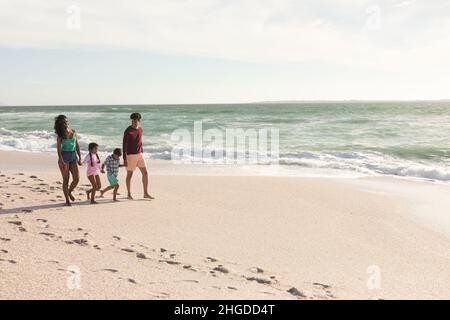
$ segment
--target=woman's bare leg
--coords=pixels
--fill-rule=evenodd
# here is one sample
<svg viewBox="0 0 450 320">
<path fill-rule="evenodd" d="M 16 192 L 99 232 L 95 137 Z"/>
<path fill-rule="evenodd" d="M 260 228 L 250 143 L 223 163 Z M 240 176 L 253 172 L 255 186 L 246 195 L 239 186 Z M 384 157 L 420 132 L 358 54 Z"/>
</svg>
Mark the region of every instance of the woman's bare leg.
<svg viewBox="0 0 450 320">
<path fill-rule="evenodd" d="M 68 190 L 68 195 L 71 201 L 75 201 L 75 197 L 72 194 L 73 190 L 75 189 L 78 184 L 80 179 L 78 166 L 75 162 L 75 164 L 70 164 L 69 166 L 69 170 L 72 175 L 72 182 Z"/>
<path fill-rule="evenodd" d="M 62 175 L 63 180 L 62 187 L 64 195 L 66 202 L 66 206 L 71 206 L 70 200 L 69 197 L 69 188 L 68 188 L 70 173 L 69 169 L 69 165 L 65 163 L 63 164 L 59 163 L 59 167 Z"/>
</svg>

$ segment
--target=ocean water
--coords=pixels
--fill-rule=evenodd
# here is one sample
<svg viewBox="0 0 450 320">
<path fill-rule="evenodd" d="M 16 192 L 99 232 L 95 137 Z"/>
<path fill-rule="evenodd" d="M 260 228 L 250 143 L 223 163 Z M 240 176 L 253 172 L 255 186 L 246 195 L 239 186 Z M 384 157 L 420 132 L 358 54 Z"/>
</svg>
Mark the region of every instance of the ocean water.
<svg viewBox="0 0 450 320">
<path fill-rule="evenodd" d="M 62 113 L 69 117 L 71 126 L 79 132 L 81 148 L 86 151 L 88 143 L 94 141 L 100 144 L 101 150 L 105 152 L 121 146 L 123 130 L 129 125 L 129 113 L 140 112 L 143 116 L 142 126 L 145 134 L 144 147 L 147 158 L 171 161 L 171 152 L 176 142 L 171 139 L 172 133 L 179 128 L 193 131 L 194 121 L 202 121 L 204 129 L 218 129 L 223 131 L 231 128 L 254 129 L 279 129 L 279 165 L 306 170 L 325 170 L 366 175 L 390 175 L 450 182 L 450 102 L 423 102 L 343 103 L 287 103 L 224 105 L 76 106 L 31 107 L 0 107 L 0 149 L 39 152 L 55 152 L 55 136 L 53 132 L 53 118 Z"/>
</svg>

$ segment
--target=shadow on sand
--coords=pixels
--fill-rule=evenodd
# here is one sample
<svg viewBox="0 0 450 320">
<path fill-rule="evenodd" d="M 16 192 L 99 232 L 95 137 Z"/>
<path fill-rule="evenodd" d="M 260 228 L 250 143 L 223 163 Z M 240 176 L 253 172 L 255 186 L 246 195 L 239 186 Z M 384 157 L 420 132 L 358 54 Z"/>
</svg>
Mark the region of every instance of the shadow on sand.
<svg viewBox="0 0 450 320">
<path fill-rule="evenodd" d="M 91 205 L 89 201 L 81 202 L 73 202 L 71 207 L 66 207 L 64 204 L 66 203 L 57 203 L 29 206 L 20 207 L 8 209 L 0 209 L 0 215 L 13 214 L 29 214 L 35 211 L 49 209 L 57 209 L 72 208 L 82 206 L 95 206 L 113 203 L 112 201 L 106 200 L 97 200 L 97 205 Z M 145 199 L 136 199 L 131 201 L 133 202 L 142 201 L 150 201 Z M 124 202 L 128 201 L 125 197 L 120 202 Z"/>
</svg>

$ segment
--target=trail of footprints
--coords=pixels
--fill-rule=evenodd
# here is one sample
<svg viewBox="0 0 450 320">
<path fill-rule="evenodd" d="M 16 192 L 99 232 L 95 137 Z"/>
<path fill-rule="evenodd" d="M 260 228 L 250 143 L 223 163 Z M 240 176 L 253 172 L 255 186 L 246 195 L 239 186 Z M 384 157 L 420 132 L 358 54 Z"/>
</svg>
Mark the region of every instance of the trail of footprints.
<svg viewBox="0 0 450 320">
<path fill-rule="evenodd" d="M 55 181 L 49 184 L 35 175 L 27 176 L 23 173 L 7 174 L 0 172 L 0 214 L 3 210 L 7 211 L 9 206 L 16 206 L 20 203 L 23 213 L 32 213 L 34 210 L 22 206 L 25 203 L 29 200 L 34 200 L 43 196 L 47 196 L 46 201 L 56 204 L 59 203 L 64 203 L 64 198 L 62 194 L 62 183 L 59 181 Z M 85 200 L 85 191 L 89 189 L 90 185 L 80 185 L 73 194 L 77 201 L 81 201 Z M 28 189 L 30 196 L 25 197 L 14 191 L 14 189 Z M 55 210 L 63 210 L 59 208 Z"/>
<path fill-rule="evenodd" d="M 28 220 L 26 224 L 32 224 L 29 229 L 36 230 L 36 234 L 48 241 L 53 241 L 70 246 L 78 246 L 100 252 L 104 249 L 116 250 L 120 254 L 128 255 L 132 259 L 140 263 L 150 262 L 175 268 L 180 268 L 180 271 L 202 273 L 215 278 L 225 277 L 235 283 L 248 281 L 260 285 L 263 293 L 272 294 L 263 290 L 267 287 L 299 299 L 335 299 L 331 286 L 320 283 L 312 283 L 313 292 L 307 295 L 302 290 L 283 282 L 276 276 L 259 267 L 250 267 L 241 272 L 235 271 L 224 263 L 213 257 L 200 258 L 194 262 L 179 261 L 177 252 L 163 248 L 153 249 L 141 244 L 128 243 L 120 236 L 112 234 L 110 243 L 103 247 L 88 240 L 89 233 L 82 228 L 78 228 L 70 230 L 61 230 L 64 235 L 58 235 L 58 231 L 53 230 L 48 220 L 41 218 Z M 51 194 L 56 191 L 60 192 L 59 182 L 55 182 L 55 186 L 50 186 L 35 176 L 29 176 L 35 184 L 30 186 L 20 184 L 28 182 L 22 178 L 23 174 L 19 173 L 16 177 L 8 177 L 4 174 L 0 174 L 0 193 L 7 202 L 14 202 L 18 194 L 1 192 L 5 184 L 11 184 L 25 188 L 30 188 L 32 192 Z M 113 267 L 109 267 L 101 270 L 92 270 L 96 272 L 102 272 L 116 276 L 118 280 L 127 282 L 133 285 L 146 285 L 131 277 L 122 275 L 121 271 Z M 3 237 L 0 233 L 0 263 L 19 264 L 12 257 L 8 250 L 2 248 L 2 244 L 9 243 L 13 240 L 9 237 Z M 22 233 L 28 232 L 28 228 L 18 215 L 5 219 L 5 222 L 17 231 L 18 237 Z M 213 288 L 234 291 L 240 290 L 234 285 Z M 188 279 L 184 282 L 199 283 L 198 280 Z M 47 263 L 59 265 L 58 261 L 51 260 Z M 23 214 L 32 213 L 32 210 L 24 210 Z M 0 203 L 0 213 L 4 204 L 2 199 Z M 168 297 L 168 294 L 162 293 L 158 297 Z M 59 268 L 56 270 L 67 272 L 67 269 Z M 62 196 L 56 196 L 57 200 Z"/>
<path fill-rule="evenodd" d="M 312 296 L 308 296 L 301 290 L 282 282 L 274 275 L 259 267 L 248 268 L 246 273 L 235 272 L 217 259 L 212 257 L 206 257 L 201 261 L 197 261 L 194 263 L 177 260 L 178 254 L 170 250 L 164 248 L 152 249 L 144 245 L 128 243 L 119 236 L 113 235 L 111 238 L 112 242 L 107 247 L 112 248 L 121 254 L 124 254 L 137 261 L 151 261 L 151 262 L 179 268 L 185 271 L 192 272 L 200 272 L 208 275 L 212 277 L 226 277 L 234 282 L 241 280 L 257 283 L 262 286 L 262 292 L 264 292 L 264 287 L 267 286 L 278 291 L 289 294 L 298 299 L 309 299 L 314 298 L 327 299 L 331 299 L 335 298 L 329 285 L 318 283 L 312 283 L 317 292 Z M 58 241 L 65 245 L 76 245 L 90 249 L 100 251 L 104 249 L 99 245 L 91 242 L 87 237 L 90 234 L 82 228 L 72 229 L 69 233 L 74 235 L 71 237 L 58 235 L 56 231 L 48 231 L 51 227 L 46 219 L 35 219 L 34 222 L 38 225 L 33 228 L 48 229 L 45 231 L 41 231 L 37 233 L 48 241 Z M 118 276 L 118 280 L 126 281 L 134 285 L 145 285 L 145 283 L 140 283 L 135 279 L 121 274 L 120 270 L 113 267 L 109 267 L 101 270 L 93 270 L 96 272 L 104 272 L 109 274 Z M 26 232 L 19 229 L 23 227 L 24 223 L 16 219 L 7 221 L 8 224 L 19 232 Z M 17 263 L 14 259 L 2 258 L 2 254 L 7 254 L 10 252 L 0 247 L 0 262 L 5 262 L 13 264 Z M 235 291 L 239 290 L 236 286 L 227 286 L 222 288 L 214 287 L 217 289 L 225 289 Z M 8 242 L 12 239 L 6 238 L 0 238 L 0 242 Z M 199 281 L 189 279 L 185 282 L 199 283 Z M 67 272 L 66 269 L 60 268 L 57 270 Z M 58 261 L 48 261 L 52 263 L 58 264 Z"/>
</svg>

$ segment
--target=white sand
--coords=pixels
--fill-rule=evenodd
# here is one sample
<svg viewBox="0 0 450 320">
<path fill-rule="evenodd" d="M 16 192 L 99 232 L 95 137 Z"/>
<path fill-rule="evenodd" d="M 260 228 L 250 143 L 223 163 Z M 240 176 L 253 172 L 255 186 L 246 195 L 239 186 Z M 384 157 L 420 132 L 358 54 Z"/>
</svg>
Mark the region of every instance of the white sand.
<svg viewBox="0 0 450 320">
<path fill-rule="evenodd" d="M 151 193 L 158 198 L 152 201 L 137 200 L 112 203 L 110 193 L 96 206 L 87 204 L 83 190 L 88 182 L 82 169 L 82 180 L 75 194 L 80 199 L 70 208 L 63 208 L 55 156 L 26 153 L 0 152 L 0 298 L 7 299 L 93 298 L 188 299 L 339 299 L 450 298 L 450 220 L 445 214 L 450 207 L 448 199 L 449 187 L 426 183 L 387 178 L 366 179 L 221 176 L 189 176 L 182 168 L 165 164 L 151 164 Z M 136 198 L 142 195 L 137 172 L 133 187 Z M 368 288 L 368 279 L 379 280 L 380 288 Z M 296 287 L 306 297 L 297 297 L 286 291 Z M 126 194 L 123 170 L 121 176 L 121 199 Z M 380 271 L 380 278 L 372 278 L 368 272 Z"/>
</svg>

